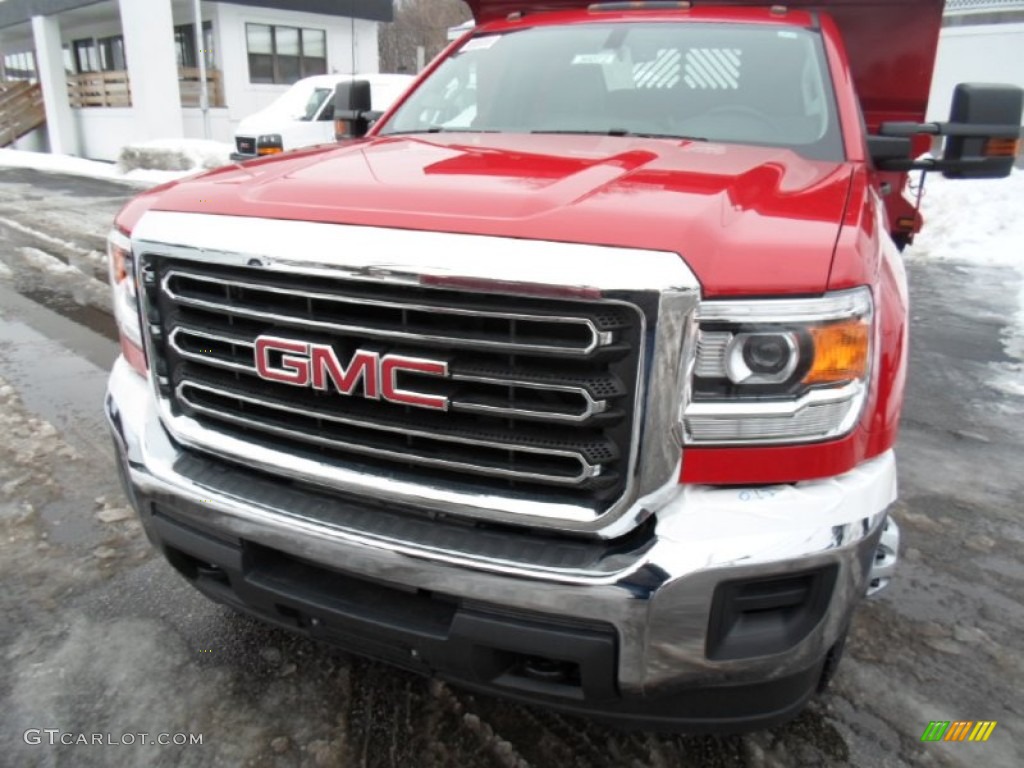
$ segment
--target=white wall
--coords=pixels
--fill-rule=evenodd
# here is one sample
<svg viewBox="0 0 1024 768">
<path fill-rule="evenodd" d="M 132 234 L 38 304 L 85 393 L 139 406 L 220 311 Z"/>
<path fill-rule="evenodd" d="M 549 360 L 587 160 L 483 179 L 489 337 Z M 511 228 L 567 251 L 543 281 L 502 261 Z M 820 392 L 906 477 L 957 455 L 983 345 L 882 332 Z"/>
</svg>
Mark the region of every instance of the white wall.
<svg viewBox="0 0 1024 768">
<path fill-rule="evenodd" d="M 230 119 L 228 109 L 211 108 L 209 112 L 210 134 L 209 139 L 234 144 L 234 124 Z M 207 138 L 204 134 L 203 120 L 201 110 L 197 108 L 183 108 L 184 137 L 189 138 L 202 139 Z"/>
<path fill-rule="evenodd" d="M 81 156 L 90 159 L 116 161 L 123 146 L 131 142 L 154 138 L 144 134 L 141 127 L 136 122 L 132 108 L 82 108 L 73 110 Z"/>
<path fill-rule="evenodd" d="M 22 136 L 11 144 L 11 148 L 22 151 L 45 152 L 49 152 L 49 141 L 46 127 L 42 126 Z"/>
<path fill-rule="evenodd" d="M 135 0 L 120 0 L 119 4 L 124 36 L 125 54 L 129 70 L 131 96 L 136 125 L 152 138 L 183 138 L 183 120 L 178 79 L 179 75 L 174 38 L 174 22 L 169 2 L 139 3 Z"/>
<path fill-rule="evenodd" d="M 327 73 L 352 73 L 352 21 L 346 18 L 251 7 L 216 2 L 213 6 L 215 43 L 219 48 L 216 54 L 224 79 L 223 88 L 230 119 L 235 126 L 243 118 L 267 106 L 290 86 L 285 85 L 255 84 L 249 81 L 245 23 L 274 24 L 325 30 L 327 39 Z M 375 73 L 379 71 L 378 34 L 378 23 L 364 20 L 356 20 L 354 25 L 355 33 L 355 59 L 356 71 L 362 73 Z"/>
<path fill-rule="evenodd" d="M 948 119 L 954 86 L 961 82 L 1009 83 L 1024 87 L 1024 23 L 1006 24 L 944 27 L 941 34 L 927 117 L 931 121 L 940 121 Z"/>
<path fill-rule="evenodd" d="M 59 19 L 52 16 L 33 16 L 31 21 L 35 43 L 35 59 L 39 83 L 43 98 L 49 146 L 53 152 L 64 154 L 76 154 L 79 150 L 73 123 L 66 78 Z"/>
</svg>

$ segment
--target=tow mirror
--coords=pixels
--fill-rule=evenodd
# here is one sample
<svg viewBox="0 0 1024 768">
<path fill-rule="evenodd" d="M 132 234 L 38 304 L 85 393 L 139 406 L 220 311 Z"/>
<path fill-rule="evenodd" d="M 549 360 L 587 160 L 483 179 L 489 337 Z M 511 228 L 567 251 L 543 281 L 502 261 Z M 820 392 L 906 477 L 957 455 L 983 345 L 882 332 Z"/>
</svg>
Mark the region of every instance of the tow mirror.
<svg viewBox="0 0 1024 768">
<path fill-rule="evenodd" d="M 945 132 L 947 136 L 942 160 L 944 177 L 953 178 L 1002 178 L 1010 175 L 1020 146 L 1022 111 L 1024 107 L 1024 90 L 1016 86 L 980 84 L 958 84 L 954 92 L 949 123 Z"/>
<path fill-rule="evenodd" d="M 335 136 L 336 140 L 361 137 L 365 135 L 369 129 L 371 114 L 371 91 L 370 82 L 363 80 L 354 80 L 340 83 L 336 87 L 334 97 L 334 110 Z"/>
<path fill-rule="evenodd" d="M 901 161 L 905 162 L 909 161 L 912 151 L 912 139 L 908 137 L 903 137 L 879 135 L 868 135 L 867 140 L 868 152 L 876 167 L 885 168 L 892 163 Z"/>
<path fill-rule="evenodd" d="M 869 137 L 869 152 L 880 170 L 905 171 L 914 170 L 941 171 L 946 177 L 960 179 L 1001 178 L 1010 175 L 1020 147 L 1022 115 L 1024 111 L 1024 90 L 1017 86 L 985 84 L 959 84 L 955 89 L 949 123 L 885 122 L 879 128 L 879 135 Z M 946 137 L 942 158 L 913 158 L 897 151 L 898 144 L 893 140 L 906 139 L 920 134 Z"/>
</svg>

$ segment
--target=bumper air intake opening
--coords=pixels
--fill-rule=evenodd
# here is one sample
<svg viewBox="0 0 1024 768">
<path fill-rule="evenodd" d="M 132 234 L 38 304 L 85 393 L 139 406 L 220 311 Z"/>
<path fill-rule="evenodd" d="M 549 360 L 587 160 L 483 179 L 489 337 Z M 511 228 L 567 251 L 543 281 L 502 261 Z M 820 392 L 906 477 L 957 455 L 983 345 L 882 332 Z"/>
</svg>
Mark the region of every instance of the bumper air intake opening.
<svg viewBox="0 0 1024 768">
<path fill-rule="evenodd" d="M 804 639 L 821 620 L 829 604 L 837 575 L 837 565 L 775 578 L 724 582 L 716 588 L 710 617 L 706 654 L 710 660 L 730 660 L 775 654 L 788 650 Z"/>
<path fill-rule="evenodd" d="M 580 666 L 578 662 L 500 651 L 491 651 L 498 665 L 506 671 L 493 677 L 495 683 L 507 688 L 580 700 L 585 698 L 583 690 Z"/>
</svg>

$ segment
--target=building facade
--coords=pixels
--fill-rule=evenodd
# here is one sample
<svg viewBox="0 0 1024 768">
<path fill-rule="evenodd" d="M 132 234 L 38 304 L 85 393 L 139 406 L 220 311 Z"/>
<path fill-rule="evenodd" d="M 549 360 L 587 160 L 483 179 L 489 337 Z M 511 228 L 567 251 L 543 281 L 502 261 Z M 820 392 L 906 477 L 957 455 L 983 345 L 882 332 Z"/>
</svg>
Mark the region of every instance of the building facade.
<svg viewBox="0 0 1024 768">
<path fill-rule="evenodd" d="M 946 4 L 928 110 L 928 120 L 947 120 L 955 84 L 962 82 L 984 82 L 1013 84 L 1024 87 L 1024 0 L 946 0 Z"/>
<path fill-rule="evenodd" d="M 378 24 L 393 20 L 392 0 L 115 0 L 0 0 L 0 79 L 37 80 L 42 87 L 47 119 L 45 127 L 17 140 L 16 147 L 113 161 L 124 144 L 152 139 L 207 138 L 229 142 L 239 120 L 265 106 L 301 77 L 329 73 L 378 72 Z M 196 5 L 202 22 L 196 24 Z"/>
</svg>

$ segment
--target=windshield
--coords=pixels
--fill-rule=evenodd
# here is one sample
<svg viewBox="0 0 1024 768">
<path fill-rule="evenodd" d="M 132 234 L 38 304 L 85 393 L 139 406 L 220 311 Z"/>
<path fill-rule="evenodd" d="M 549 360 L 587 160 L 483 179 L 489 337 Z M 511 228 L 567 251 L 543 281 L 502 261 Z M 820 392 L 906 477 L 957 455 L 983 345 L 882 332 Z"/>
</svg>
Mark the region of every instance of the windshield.
<svg viewBox="0 0 1024 768">
<path fill-rule="evenodd" d="M 321 106 L 333 93 L 333 89 L 322 87 L 313 87 L 308 83 L 301 82 L 296 84 L 263 110 L 262 114 L 285 118 L 285 119 L 307 121 L 312 120 Z"/>
<path fill-rule="evenodd" d="M 802 28 L 736 24 L 626 22 L 541 27 L 474 37 L 442 64 L 381 129 L 378 134 L 449 131 L 639 135 L 791 147 L 811 158 L 839 160 L 843 155 L 833 96 L 818 35 Z"/>
</svg>

